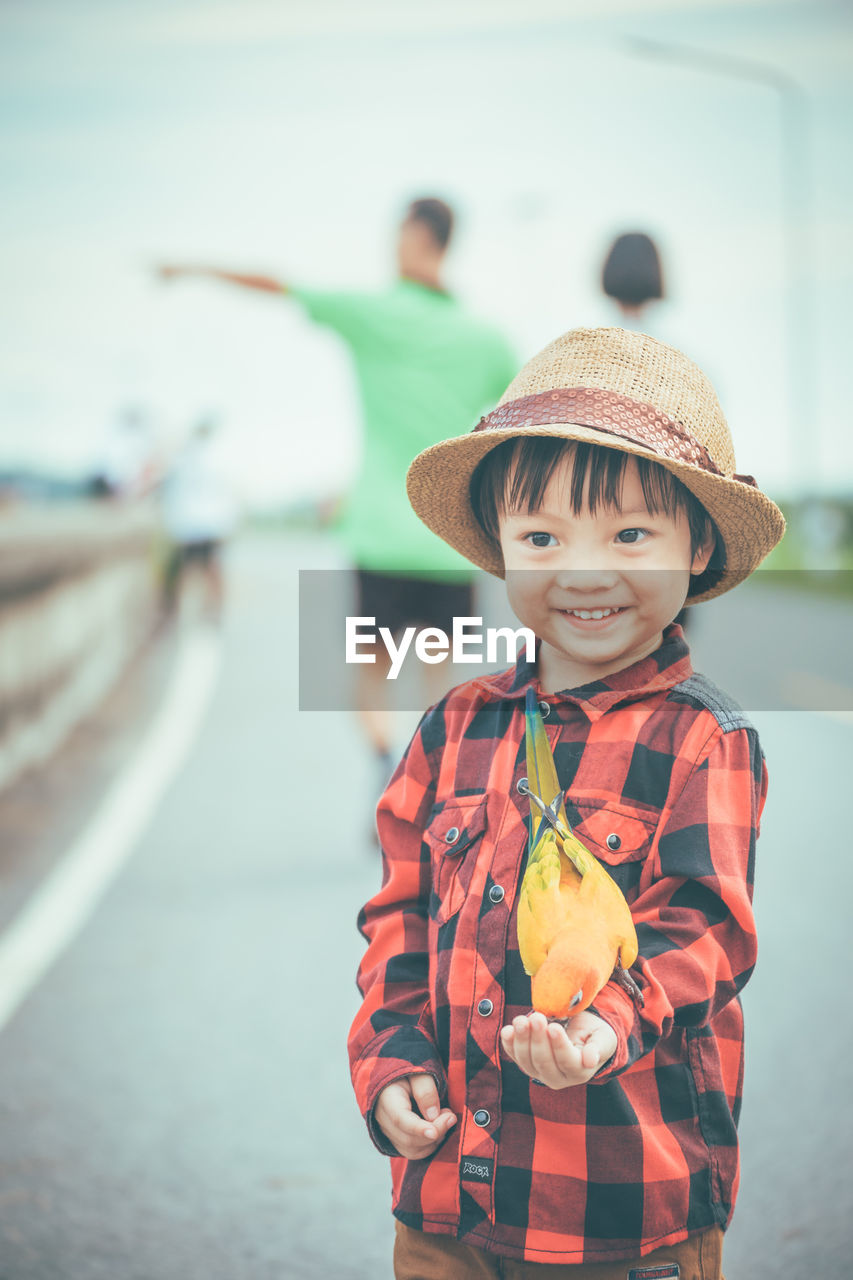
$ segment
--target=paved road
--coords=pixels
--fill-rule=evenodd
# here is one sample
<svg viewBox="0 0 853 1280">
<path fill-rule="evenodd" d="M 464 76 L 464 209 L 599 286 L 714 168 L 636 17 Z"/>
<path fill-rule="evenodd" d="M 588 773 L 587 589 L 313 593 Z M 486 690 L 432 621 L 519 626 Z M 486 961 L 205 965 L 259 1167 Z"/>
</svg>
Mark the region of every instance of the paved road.
<svg viewBox="0 0 853 1280">
<path fill-rule="evenodd" d="M 365 836 L 369 772 L 351 722 L 336 712 L 297 713 L 296 565 L 334 562 L 322 547 L 260 539 L 236 548 L 220 684 L 192 755 L 100 906 L 0 1036 L 0 1280 L 390 1280 L 387 1165 L 370 1147 L 350 1094 L 343 1036 L 357 1001 L 352 975 L 362 946 L 353 926 L 357 908 L 375 885 L 378 864 Z M 759 852 L 760 965 L 746 995 L 748 1041 L 741 1200 L 727 1243 L 728 1280 L 838 1279 L 849 1274 L 853 1194 L 846 1174 L 853 1131 L 849 1101 L 851 1042 L 845 930 L 853 893 L 846 797 L 853 752 L 853 725 L 823 714 L 761 709 L 755 714 L 772 768 L 772 785 Z M 51 770 L 0 801 L 0 820 L 15 836 L 0 860 L 0 928 L 86 822 L 112 772 L 122 769 L 168 680 L 175 640 L 162 643 L 96 724 L 81 734 Z M 720 662 L 723 652 L 709 614 L 694 627 L 695 647 Z M 771 591 L 759 610 L 779 634 L 791 634 L 787 606 Z M 836 660 L 823 656 L 816 676 L 843 685 L 845 642 Z M 850 629 L 851 611 L 826 606 L 832 626 Z M 825 606 L 809 604 L 815 624 Z M 413 722 L 401 716 L 401 738 Z"/>
</svg>

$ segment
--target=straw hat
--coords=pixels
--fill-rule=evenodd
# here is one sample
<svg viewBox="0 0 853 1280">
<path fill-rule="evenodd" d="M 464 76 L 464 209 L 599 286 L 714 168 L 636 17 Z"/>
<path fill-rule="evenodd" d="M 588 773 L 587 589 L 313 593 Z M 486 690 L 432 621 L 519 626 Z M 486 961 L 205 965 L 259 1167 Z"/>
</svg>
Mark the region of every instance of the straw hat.
<svg viewBox="0 0 853 1280">
<path fill-rule="evenodd" d="M 697 497 L 713 519 L 725 544 L 726 567 L 717 584 L 690 599 L 689 604 L 721 594 L 747 577 L 778 542 L 786 528 L 783 514 L 749 476 L 737 475 L 730 432 L 712 386 L 701 370 L 681 353 L 649 336 L 617 328 L 575 329 L 559 337 L 524 366 L 495 408 L 467 434 L 433 445 L 415 458 L 408 472 L 407 489 L 414 510 L 431 529 L 475 564 L 500 577 L 504 574 L 501 552 L 481 529 L 470 504 L 469 483 L 476 465 L 502 441 L 523 436 L 542 436 L 589 442 L 654 460 L 671 472 Z"/>
</svg>

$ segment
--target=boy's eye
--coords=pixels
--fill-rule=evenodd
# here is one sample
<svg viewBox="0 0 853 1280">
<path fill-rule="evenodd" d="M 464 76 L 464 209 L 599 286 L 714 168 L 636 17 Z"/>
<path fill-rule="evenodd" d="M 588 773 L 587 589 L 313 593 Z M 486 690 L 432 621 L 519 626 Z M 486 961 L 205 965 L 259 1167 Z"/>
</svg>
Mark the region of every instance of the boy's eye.
<svg viewBox="0 0 853 1280">
<path fill-rule="evenodd" d="M 535 531 L 526 535 L 526 538 L 533 546 L 541 548 L 556 545 L 556 539 L 549 533 L 542 531 Z"/>
<path fill-rule="evenodd" d="M 639 528 L 628 528 L 620 531 L 617 535 L 617 541 L 624 544 L 634 544 L 643 540 L 647 535 L 647 531 Z"/>
</svg>

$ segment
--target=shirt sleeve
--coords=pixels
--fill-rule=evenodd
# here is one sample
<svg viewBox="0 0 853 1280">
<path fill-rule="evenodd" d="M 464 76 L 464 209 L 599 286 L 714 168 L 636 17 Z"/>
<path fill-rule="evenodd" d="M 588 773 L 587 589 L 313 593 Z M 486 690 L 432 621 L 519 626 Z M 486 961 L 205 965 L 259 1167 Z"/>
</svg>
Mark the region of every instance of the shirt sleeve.
<svg viewBox="0 0 853 1280">
<path fill-rule="evenodd" d="M 611 980 L 597 996 L 591 1010 L 609 1022 L 616 1032 L 618 1044 L 615 1054 L 593 1079 L 593 1084 L 619 1074 L 676 1028 L 697 1028 L 706 1025 L 740 992 L 755 967 L 757 944 L 752 902 L 755 845 L 767 787 L 766 767 L 754 729 L 741 728 L 727 732 L 715 731 L 693 768 L 677 800 L 664 816 L 654 855 L 656 860 L 654 882 L 630 905 L 639 944 L 638 966 L 643 978 L 644 1007 L 638 1009 L 631 997 Z"/>
<path fill-rule="evenodd" d="M 383 879 L 381 890 L 363 907 L 357 924 L 368 945 L 358 971 L 358 985 L 364 1000 L 349 1033 L 349 1050 L 352 1079 L 358 1103 L 375 1144 L 386 1154 L 398 1154 L 375 1123 L 373 1111 L 378 1095 L 387 1084 L 417 1071 L 433 1075 L 442 1100 L 446 1094 L 446 1076 L 436 1044 L 429 995 L 428 906 L 431 883 L 430 852 L 422 837 L 435 800 L 435 763 L 443 738 L 443 716 L 439 706 L 426 714 L 378 806 L 377 825 L 382 849 Z"/>
<path fill-rule="evenodd" d="M 351 345 L 357 345 L 364 334 L 369 314 L 368 300 L 361 294 L 348 291 L 330 291 L 291 287 L 287 294 L 298 302 L 312 321 L 334 331 Z"/>
</svg>

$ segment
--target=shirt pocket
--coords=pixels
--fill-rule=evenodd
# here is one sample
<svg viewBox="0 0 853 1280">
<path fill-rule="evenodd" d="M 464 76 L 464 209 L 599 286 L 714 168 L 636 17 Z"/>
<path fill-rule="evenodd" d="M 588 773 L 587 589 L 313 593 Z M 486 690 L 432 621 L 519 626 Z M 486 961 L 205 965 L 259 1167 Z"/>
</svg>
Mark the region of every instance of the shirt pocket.
<svg viewBox="0 0 853 1280">
<path fill-rule="evenodd" d="M 487 797 L 480 796 L 449 800 L 440 810 L 434 811 L 424 832 L 424 840 L 430 851 L 432 882 L 429 909 L 430 916 L 442 924 L 450 920 L 460 909 L 470 886 L 479 846 L 486 827 Z"/>
<path fill-rule="evenodd" d="M 653 818 L 640 817 L 635 811 L 611 801 L 568 797 L 569 819 L 572 821 L 571 808 L 575 809 L 576 821 L 572 823 L 574 832 L 596 857 L 611 867 L 643 860 L 649 852 L 657 823 Z"/>
</svg>

